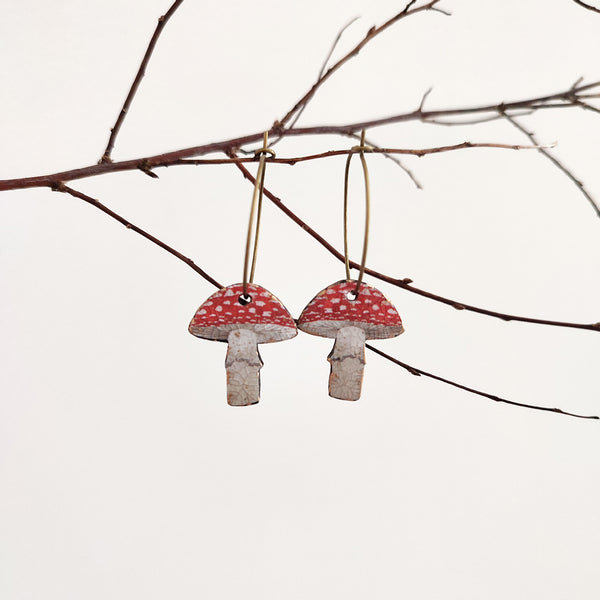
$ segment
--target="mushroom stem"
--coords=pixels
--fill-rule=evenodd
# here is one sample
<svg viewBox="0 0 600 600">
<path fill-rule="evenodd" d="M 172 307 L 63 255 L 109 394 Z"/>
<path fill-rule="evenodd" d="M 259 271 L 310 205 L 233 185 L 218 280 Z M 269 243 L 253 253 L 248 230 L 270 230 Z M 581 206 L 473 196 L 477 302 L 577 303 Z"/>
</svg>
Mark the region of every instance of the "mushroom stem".
<svg viewBox="0 0 600 600">
<path fill-rule="evenodd" d="M 228 336 L 228 348 L 225 363 L 227 378 L 227 401 L 230 406 L 248 406 L 259 402 L 260 388 L 260 377 L 259 372 L 263 365 L 257 347 L 257 337 L 254 331 L 246 329 L 238 329 L 230 332 Z"/>
<path fill-rule="evenodd" d="M 362 381 L 365 362 L 365 351 L 364 347 L 366 336 L 364 331 L 360 327 L 342 327 L 337 333 L 333 348 L 327 359 L 331 365 L 329 384 L 329 395 L 335 398 L 346 400 L 359 400 L 361 393 Z"/>
</svg>

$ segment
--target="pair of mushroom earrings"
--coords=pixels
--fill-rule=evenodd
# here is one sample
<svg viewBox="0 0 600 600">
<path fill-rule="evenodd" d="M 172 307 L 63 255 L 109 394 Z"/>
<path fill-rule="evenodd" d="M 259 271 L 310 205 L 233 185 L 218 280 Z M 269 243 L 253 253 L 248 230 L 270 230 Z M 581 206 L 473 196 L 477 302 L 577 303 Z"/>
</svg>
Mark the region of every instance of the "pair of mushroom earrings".
<svg viewBox="0 0 600 600">
<path fill-rule="evenodd" d="M 378 290 L 362 281 L 365 267 L 368 237 L 370 201 L 368 172 L 364 152 L 372 149 L 365 145 L 365 134 L 363 130 L 360 145 L 352 148 L 346 161 L 344 195 L 344 243 L 346 278 L 329 286 L 317 294 L 307 305 L 296 322 L 281 302 L 265 288 L 253 283 L 267 154 L 274 156 L 274 152 L 267 147 L 267 133 L 263 139 L 263 147 L 255 153 L 260 156 L 250 214 L 244 264 L 243 281 L 223 288 L 212 295 L 198 308 L 189 325 L 189 331 L 195 336 L 209 340 L 226 341 L 228 345 L 225 363 L 227 378 L 227 402 L 233 406 L 246 406 L 258 403 L 260 395 L 260 370 L 263 365 L 257 344 L 283 341 L 295 337 L 298 329 L 313 335 L 335 339 L 333 348 L 327 359 L 330 363 L 329 396 L 345 400 L 358 400 L 360 396 L 365 362 L 365 341 L 369 339 L 382 339 L 398 336 L 404 331 L 401 319 L 396 309 Z M 363 168 L 366 195 L 365 232 L 361 265 L 357 281 L 351 279 L 348 252 L 347 219 L 348 176 L 351 159 L 354 153 L 359 153 Z M 248 277 L 250 249 L 255 211 L 257 213 L 251 269 Z"/>
</svg>

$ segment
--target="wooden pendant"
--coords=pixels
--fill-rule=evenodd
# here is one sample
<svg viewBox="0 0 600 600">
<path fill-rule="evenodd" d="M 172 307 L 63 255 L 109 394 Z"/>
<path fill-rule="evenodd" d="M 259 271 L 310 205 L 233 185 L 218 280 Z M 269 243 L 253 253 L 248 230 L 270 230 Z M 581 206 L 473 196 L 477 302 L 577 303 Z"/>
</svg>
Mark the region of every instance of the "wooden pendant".
<svg viewBox="0 0 600 600">
<path fill-rule="evenodd" d="M 260 396 L 260 369 L 264 366 L 257 348 L 258 344 L 278 342 L 295 337 L 297 333 L 295 322 L 287 310 L 277 298 L 264 288 L 255 284 L 247 284 L 245 296 L 242 282 L 222 289 L 211 296 L 199 307 L 189 325 L 189 331 L 195 336 L 206 339 L 227 342 L 228 346 L 225 364 L 227 376 L 227 401 L 230 406 L 245 406 L 258 403 Z"/>
<path fill-rule="evenodd" d="M 366 340 L 390 338 L 400 335 L 404 330 L 401 319 L 397 311 L 381 292 L 362 282 L 358 294 L 355 293 L 357 281 L 342 280 L 331 285 L 317 294 L 304 309 L 298 321 L 298 329 L 310 334 L 335 339 L 334 347 L 328 357 L 330 364 L 329 395 L 335 398 L 347 400 L 356 400 L 360 398 L 365 360 L 364 344 Z"/>
</svg>

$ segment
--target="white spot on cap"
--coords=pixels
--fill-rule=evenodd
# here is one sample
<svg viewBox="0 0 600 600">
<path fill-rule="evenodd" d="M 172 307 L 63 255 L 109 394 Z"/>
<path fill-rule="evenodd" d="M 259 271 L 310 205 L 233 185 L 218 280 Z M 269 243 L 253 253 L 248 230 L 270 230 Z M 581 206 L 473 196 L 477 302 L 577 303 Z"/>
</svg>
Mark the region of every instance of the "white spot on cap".
<svg viewBox="0 0 600 600">
<path fill-rule="evenodd" d="M 254 307 L 250 307 L 252 308 L 249 308 L 249 312 L 252 313 L 256 313 L 256 309 Z"/>
<path fill-rule="evenodd" d="M 386 311 L 390 314 L 398 314 L 397 311 L 392 308 L 391 308 Z"/>
<path fill-rule="evenodd" d="M 373 310 L 379 310 L 379 305 L 375 304 L 373 306 Z"/>
<path fill-rule="evenodd" d="M 214 309 L 218 312 L 220 312 L 224 309 L 223 308 L 222 306 L 218 306 Z"/>
<path fill-rule="evenodd" d="M 204 309 L 200 309 L 202 310 L 199 310 L 197 314 L 202 315 L 206 314 L 208 312 Z"/>
<path fill-rule="evenodd" d="M 347 306 L 345 305 L 340 305 L 339 309 L 342 310 L 346 310 L 347 308 Z"/>
<path fill-rule="evenodd" d="M 340 298 L 332 298 L 331 301 L 331 303 L 338 303 L 340 302 Z"/>
<path fill-rule="evenodd" d="M 269 317 L 271 316 L 271 312 L 269 311 L 264 311 L 262 316 Z"/>
<path fill-rule="evenodd" d="M 256 301 L 256 305 L 259 306 L 265 306 L 266 303 L 262 301 L 258 300 L 260 301 Z"/>
<path fill-rule="evenodd" d="M 227 296 L 233 296 L 234 294 L 234 293 L 233 289 L 229 288 L 225 291 L 224 295 Z"/>
<path fill-rule="evenodd" d="M 333 309 L 328 307 L 329 308 L 325 308 L 325 313 L 333 313 Z"/>
</svg>

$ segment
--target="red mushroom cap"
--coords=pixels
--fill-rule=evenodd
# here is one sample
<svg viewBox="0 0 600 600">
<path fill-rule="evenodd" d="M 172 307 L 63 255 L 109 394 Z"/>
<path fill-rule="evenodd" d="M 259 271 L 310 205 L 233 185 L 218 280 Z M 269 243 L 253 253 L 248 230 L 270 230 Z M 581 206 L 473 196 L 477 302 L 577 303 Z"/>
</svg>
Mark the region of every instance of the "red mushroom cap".
<svg viewBox="0 0 600 600">
<path fill-rule="evenodd" d="M 247 329 L 255 332 L 258 343 L 265 343 L 276 342 L 292 338 L 297 334 L 296 325 L 288 311 L 278 299 L 263 287 L 253 284 L 247 284 L 247 293 L 250 298 L 249 302 L 243 302 L 243 283 L 237 283 L 221 289 L 208 298 L 199 308 L 190 322 L 189 331 L 195 336 L 207 339 L 222 341 L 227 341 L 229 333 L 234 330 Z"/>
<path fill-rule="evenodd" d="M 362 329 L 365 333 L 366 339 L 381 339 L 399 336 L 404 330 L 400 316 L 392 304 L 385 298 L 381 292 L 362 282 L 358 294 L 355 298 L 353 293 L 356 288 L 356 281 L 342 280 L 331 285 L 320 292 L 311 300 L 302 313 L 298 321 L 298 328 L 303 331 L 315 335 L 331 338 L 335 338 L 339 330 L 344 327 L 356 327 Z"/>
</svg>

